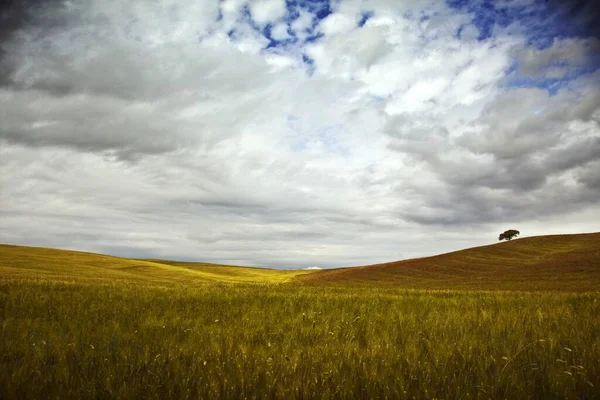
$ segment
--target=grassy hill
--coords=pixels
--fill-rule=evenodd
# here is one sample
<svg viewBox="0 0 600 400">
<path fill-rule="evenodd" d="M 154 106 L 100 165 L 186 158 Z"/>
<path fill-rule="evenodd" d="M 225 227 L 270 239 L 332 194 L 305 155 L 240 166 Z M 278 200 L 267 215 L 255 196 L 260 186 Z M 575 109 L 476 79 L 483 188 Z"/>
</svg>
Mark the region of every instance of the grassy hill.
<svg viewBox="0 0 600 400">
<path fill-rule="evenodd" d="M 600 399 L 600 349 L 599 234 L 529 238 L 426 258 L 379 265 L 327 271 L 284 271 L 159 260 L 136 260 L 79 252 L 29 247 L 0 245 L 0 399 L 77 398 L 114 399 L 196 399 L 201 398 L 332 399 L 336 398 L 499 399 Z M 563 289 L 559 291 L 405 290 L 410 287 L 444 289 Z"/>
<path fill-rule="evenodd" d="M 600 289 L 600 233 L 561 235 L 531 237 L 434 256 L 366 266 L 315 271 L 293 271 L 153 259 L 129 259 L 76 251 L 7 245 L 0 245 L 0 275 L 1 279 L 54 280 L 70 282 L 91 281 L 126 281 L 164 284 L 241 283 L 276 283 L 293 282 L 306 285 L 394 286 L 404 288 L 432 289 L 519 290 L 547 290 L 594 291 Z"/>
<path fill-rule="evenodd" d="M 392 285 L 409 288 L 436 289 L 568 290 L 579 290 L 592 291 L 600 289 L 600 232 L 590 234 L 556 235 L 524 238 L 486 246 L 472 248 L 431 257 L 420 258 L 374 265 L 318 271 L 315 273 L 295 278 L 306 284 Z"/>
<path fill-rule="evenodd" d="M 137 260 L 76 251 L 9 245 L 0 245 L 0 277 L 5 280 L 48 280 L 66 282 L 101 281 L 113 283 L 117 281 L 143 282 L 161 284 L 177 283 L 184 284 L 198 284 L 215 282 L 234 283 L 282 283 L 308 271 L 290 271 L 199 263 L 193 263 L 159 260 Z"/>
</svg>

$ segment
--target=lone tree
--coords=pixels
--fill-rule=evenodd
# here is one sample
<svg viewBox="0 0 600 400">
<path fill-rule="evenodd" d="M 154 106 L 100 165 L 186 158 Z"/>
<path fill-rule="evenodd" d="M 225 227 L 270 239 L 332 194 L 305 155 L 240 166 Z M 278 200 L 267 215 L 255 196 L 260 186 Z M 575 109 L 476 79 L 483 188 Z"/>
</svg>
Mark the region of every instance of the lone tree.
<svg viewBox="0 0 600 400">
<path fill-rule="evenodd" d="M 500 234 L 498 238 L 499 241 L 503 240 L 507 240 L 509 241 L 513 238 L 519 235 L 521 233 L 517 230 L 511 229 Z"/>
</svg>

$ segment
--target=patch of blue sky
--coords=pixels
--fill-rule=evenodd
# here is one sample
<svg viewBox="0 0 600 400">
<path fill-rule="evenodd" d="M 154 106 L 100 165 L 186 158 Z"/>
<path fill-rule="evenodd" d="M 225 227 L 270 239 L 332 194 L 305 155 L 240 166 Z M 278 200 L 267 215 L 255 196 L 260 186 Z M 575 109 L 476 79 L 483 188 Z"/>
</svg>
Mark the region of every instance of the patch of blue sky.
<svg viewBox="0 0 600 400">
<path fill-rule="evenodd" d="M 342 129 L 342 124 L 337 124 L 335 125 L 327 126 L 316 131 L 315 134 L 316 137 L 320 142 L 327 153 L 335 154 L 339 154 L 344 156 L 348 156 L 348 151 L 341 145 L 338 139 L 338 136 Z"/>
<path fill-rule="evenodd" d="M 386 96 L 388 97 L 373 95 L 369 95 L 369 100 L 367 104 L 369 106 L 375 107 L 380 104 L 384 102 L 390 98 L 392 96 Z"/>
<path fill-rule="evenodd" d="M 290 23 L 295 20 L 300 16 L 300 9 L 297 5 L 297 2 L 294 0 L 286 0 L 286 7 L 287 11 L 286 18 L 286 22 Z"/>
<path fill-rule="evenodd" d="M 312 17 L 311 26 L 306 29 L 307 37 L 306 42 L 310 43 L 319 39 L 323 36 L 315 30 L 321 21 L 332 13 L 331 0 L 286 0 L 287 12 L 286 22 L 290 24 L 295 20 L 300 17 L 300 12 L 303 11 L 309 13 Z"/>
<path fill-rule="evenodd" d="M 431 18 L 439 15 L 439 12 L 434 9 L 426 8 L 420 9 L 409 9 L 405 11 L 402 15 L 405 19 L 423 22 L 430 20 Z"/>
<path fill-rule="evenodd" d="M 520 77 L 516 77 L 506 81 L 505 83 L 499 86 L 507 89 L 514 88 L 533 88 L 533 87 L 546 90 L 548 91 L 550 95 L 555 95 L 561 87 L 566 84 L 565 80 L 561 78 L 542 78 Z"/>
<path fill-rule="evenodd" d="M 519 26 L 526 36 L 528 45 L 541 49 L 551 46 L 557 38 L 577 38 L 598 37 L 600 32 L 600 14 L 586 7 L 583 1 L 532 0 L 528 3 L 520 2 L 506 5 L 492 0 L 446 0 L 447 4 L 454 9 L 471 14 L 472 22 L 480 31 L 478 41 L 493 39 L 495 26 L 506 27 L 512 24 Z M 573 65 L 566 62 L 558 62 L 547 66 L 536 76 L 529 76 L 519 73 L 519 65 L 515 62 L 506 72 L 506 80 L 501 86 L 505 88 L 522 87 L 535 87 L 546 90 L 552 95 L 578 77 L 596 71 L 600 66 L 599 57 L 592 55 L 585 65 Z M 456 33 L 457 37 L 461 37 L 464 27 L 460 27 Z"/>
<path fill-rule="evenodd" d="M 503 27 L 507 26 L 519 18 L 518 12 L 510 12 L 508 8 L 496 8 L 494 0 L 480 0 L 476 1 L 460 0 L 447 0 L 447 4 L 453 8 L 472 15 L 472 22 L 479 30 L 479 35 L 478 40 L 482 41 L 491 37 L 493 33 L 493 29 L 496 24 Z"/>
<path fill-rule="evenodd" d="M 273 25 L 269 23 L 269 24 L 266 25 L 262 31 L 262 33 L 265 37 L 270 38 L 271 38 L 271 33 L 273 26 Z"/>
<path fill-rule="evenodd" d="M 289 148 L 294 152 L 299 153 L 307 151 L 311 142 L 319 142 L 327 154 L 339 154 L 343 156 L 348 156 L 348 150 L 342 147 L 334 136 L 329 132 L 335 128 L 333 127 L 328 127 L 316 132 L 313 137 L 303 137 L 293 143 Z"/>
<path fill-rule="evenodd" d="M 248 5 L 248 3 L 241 8 L 242 20 L 243 20 L 249 24 L 253 29 L 259 32 L 263 31 L 262 30 L 259 24 L 257 24 L 255 20 L 252 17 L 251 11 Z"/>
<path fill-rule="evenodd" d="M 290 149 L 295 152 L 302 152 L 307 150 L 310 146 L 318 143 L 327 153 L 336 154 L 340 154 L 344 156 L 348 155 L 348 151 L 339 143 L 338 138 L 343 128 L 343 124 L 336 124 L 324 126 L 313 130 L 309 133 L 302 129 L 302 124 L 300 118 L 290 113 L 286 118 L 288 129 L 293 133 L 294 137 L 291 144 Z"/>
<path fill-rule="evenodd" d="M 374 16 L 374 12 L 372 11 L 365 11 L 367 12 L 363 12 L 359 21 L 358 20 L 358 25 L 359 27 L 363 27 L 369 19 L 373 17 Z"/>
<path fill-rule="evenodd" d="M 294 19 L 299 15 L 299 10 L 302 9 L 309 12 L 314 15 L 316 19 L 321 20 L 325 18 L 332 13 L 332 1 L 328 0 L 286 0 L 286 4 L 290 17 Z"/>
<path fill-rule="evenodd" d="M 283 21 L 287 24 L 287 32 L 290 37 L 283 39 L 277 39 L 272 36 L 273 23 L 265 26 L 260 26 L 253 18 L 249 7 L 246 4 L 241 11 L 240 19 L 246 23 L 269 41 L 265 48 L 268 51 L 286 51 L 291 50 L 296 51 L 304 45 L 314 43 L 324 37 L 323 33 L 318 30 L 319 23 L 333 12 L 333 5 L 341 0 L 286 0 L 286 6 L 287 10 L 286 15 Z M 291 27 L 296 20 L 307 13 L 312 17 L 310 23 L 301 33 L 294 31 Z M 306 67 L 307 73 L 310 77 L 315 70 L 314 61 L 304 53 L 301 58 Z M 363 26 L 374 15 L 374 11 L 365 11 L 357 22 L 358 26 Z M 237 39 L 237 33 L 234 28 L 227 33 L 232 41 Z"/>
<path fill-rule="evenodd" d="M 495 26 L 505 27 L 514 23 L 519 24 L 525 31 L 529 44 L 541 49 L 550 46 L 556 37 L 582 37 L 597 36 L 600 32 L 600 13 L 591 11 L 584 5 L 585 1 L 559 1 L 533 0 L 528 4 L 504 6 L 493 0 L 446 0 L 447 4 L 454 9 L 471 14 L 473 23 L 480 31 L 479 40 L 486 40 L 493 36 Z"/>
<path fill-rule="evenodd" d="M 320 32 L 315 32 L 314 30 L 306 37 L 305 42 L 306 43 L 313 43 L 324 37 L 324 34 Z"/>
<path fill-rule="evenodd" d="M 595 72 L 600 66 L 590 64 L 579 66 L 575 66 L 565 63 L 555 63 L 548 66 L 542 71 L 538 77 L 525 76 L 518 74 L 516 65 L 511 68 L 504 83 L 500 87 L 509 88 L 534 87 L 547 90 L 550 95 L 555 95 L 562 87 L 568 87 L 569 83 L 575 79 L 583 75 Z M 550 72 L 554 69 L 562 69 L 564 75 L 553 77 L 549 74 L 544 74 L 544 72 Z"/>
<path fill-rule="evenodd" d="M 268 23 L 262 31 L 263 36 L 265 36 L 269 41 L 268 46 L 267 44 L 266 49 L 279 48 L 284 48 L 292 44 L 296 44 L 298 40 L 294 31 L 288 28 L 287 32 L 289 37 L 285 39 L 276 39 L 272 37 L 272 33 L 273 25 Z"/>
<path fill-rule="evenodd" d="M 305 54 L 302 54 L 302 60 L 305 65 L 307 70 L 306 70 L 308 75 L 311 76 L 313 75 L 315 68 L 314 61 L 312 58 Z"/>
<path fill-rule="evenodd" d="M 301 45 L 318 41 L 324 35 L 316 29 L 321 20 L 325 18 L 332 13 L 332 0 L 286 0 L 287 13 L 284 21 L 288 26 L 287 32 L 290 38 L 279 40 L 272 37 L 271 32 L 273 28 L 272 24 L 268 24 L 262 28 L 252 17 L 251 11 L 247 4 L 241 9 L 240 19 L 246 23 L 269 40 L 266 49 L 280 48 L 284 48 L 294 44 Z M 305 39 L 300 44 L 297 34 L 290 26 L 294 21 L 300 17 L 303 10 L 313 17 L 310 26 L 306 28 L 302 35 Z M 227 33 L 231 39 L 235 41 L 236 35 L 235 30 L 232 30 Z M 220 15 L 217 20 L 222 19 L 222 13 Z"/>
</svg>

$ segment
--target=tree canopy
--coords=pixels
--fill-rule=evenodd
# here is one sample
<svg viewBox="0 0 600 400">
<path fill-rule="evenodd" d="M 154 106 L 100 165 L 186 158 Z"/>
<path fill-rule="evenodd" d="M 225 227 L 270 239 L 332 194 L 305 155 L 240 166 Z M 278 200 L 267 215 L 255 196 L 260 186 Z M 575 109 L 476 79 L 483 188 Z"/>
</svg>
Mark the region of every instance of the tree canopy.
<svg viewBox="0 0 600 400">
<path fill-rule="evenodd" d="M 510 240 L 515 237 L 519 235 L 521 233 L 517 230 L 511 229 L 499 234 L 498 241 L 505 240 Z"/>
</svg>

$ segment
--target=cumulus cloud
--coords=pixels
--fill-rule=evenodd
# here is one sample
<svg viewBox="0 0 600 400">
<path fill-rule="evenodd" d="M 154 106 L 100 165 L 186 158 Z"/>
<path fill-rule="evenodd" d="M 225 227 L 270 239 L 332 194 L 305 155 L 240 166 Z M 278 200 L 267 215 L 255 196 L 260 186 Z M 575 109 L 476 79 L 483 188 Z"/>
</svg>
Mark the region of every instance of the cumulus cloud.
<svg viewBox="0 0 600 400">
<path fill-rule="evenodd" d="M 501 224 L 512 224 L 526 235 L 597 230 L 600 193 L 600 72 L 597 61 L 598 39 L 586 32 L 540 39 L 540 30 L 531 33 L 527 26 L 541 26 L 522 18 L 539 5 L 524 1 L 499 3 L 511 20 L 488 21 L 478 8 L 454 8 L 439 2 L 374 0 L 287 3 L 281 0 L 138 3 L 114 0 L 83 2 L 19 2 L 0 14 L 0 242 L 75 248 L 138 257 L 174 257 L 237 264 L 289 267 L 357 265 L 425 255 L 493 241 Z"/>
<path fill-rule="evenodd" d="M 323 33 L 328 36 L 347 32 L 351 31 L 355 28 L 357 23 L 355 18 L 351 16 L 346 15 L 339 13 L 330 14 L 330 15 L 321 21 L 320 26 Z"/>
<path fill-rule="evenodd" d="M 284 17 L 287 11 L 286 3 L 285 0 L 250 0 L 249 6 L 253 20 L 262 25 L 278 20 Z"/>
<path fill-rule="evenodd" d="M 288 32 L 288 25 L 282 22 L 277 24 L 272 28 L 271 33 L 271 37 L 276 40 L 281 41 L 292 38 Z"/>
</svg>

